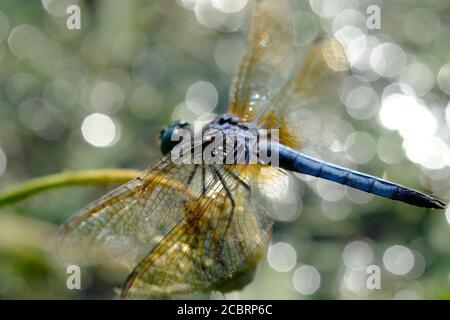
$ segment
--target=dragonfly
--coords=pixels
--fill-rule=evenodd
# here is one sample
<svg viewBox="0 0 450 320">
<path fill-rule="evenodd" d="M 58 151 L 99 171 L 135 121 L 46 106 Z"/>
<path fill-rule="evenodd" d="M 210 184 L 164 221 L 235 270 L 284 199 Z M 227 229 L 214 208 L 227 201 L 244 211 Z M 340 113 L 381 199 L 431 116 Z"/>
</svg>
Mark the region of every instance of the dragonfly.
<svg viewBox="0 0 450 320">
<path fill-rule="evenodd" d="M 323 96 L 349 73 L 349 64 L 344 46 L 333 36 L 325 37 L 314 42 L 300 59 L 293 41 L 292 21 L 288 20 L 292 11 L 287 0 L 262 0 L 253 2 L 253 12 L 247 48 L 231 88 L 228 113 L 216 116 L 202 127 L 197 136 L 205 138 L 213 132 L 222 134 L 225 138 L 254 137 L 276 151 L 277 161 L 249 161 L 250 147 L 240 145 L 239 138 L 230 144 L 232 148 L 215 148 L 213 154 L 220 159 L 230 154 L 235 155 L 234 162 L 222 162 L 194 161 L 197 154 L 191 150 L 205 151 L 212 140 L 206 139 L 184 143 L 171 138 L 182 130 L 193 133 L 193 125 L 183 120 L 176 121 L 160 134 L 162 157 L 136 178 L 95 201 L 70 218 L 61 228 L 57 242 L 57 255 L 63 263 L 93 264 L 139 252 L 136 264 L 122 288 L 121 297 L 132 299 L 187 297 L 213 291 L 225 292 L 240 289 L 251 281 L 255 268 L 267 251 L 276 214 L 271 199 L 266 195 L 288 187 L 284 178 L 289 171 L 327 180 L 382 197 L 421 207 L 443 209 L 445 203 L 427 194 L 314 157 L 306 152 L 319 147 L 317 139 L 309 134 L 312 127 L 323 134 L 331 126 L 319 118 L 314 124 L 309 114 L 322 106 L 315 102 L 317 97 Z M 189 161 L 175 162 L 172 154 L 182 145 Z M 262 131 L 277 130 L 278 137 L 272 141 Z M 331 100 L 328 106 L 331 114 L 336 101 Z M 294 115 L 307 118 L 306 122 L 299 121 Z M 330 147 L 324 142 L 323 147 Z"/>
</svg>

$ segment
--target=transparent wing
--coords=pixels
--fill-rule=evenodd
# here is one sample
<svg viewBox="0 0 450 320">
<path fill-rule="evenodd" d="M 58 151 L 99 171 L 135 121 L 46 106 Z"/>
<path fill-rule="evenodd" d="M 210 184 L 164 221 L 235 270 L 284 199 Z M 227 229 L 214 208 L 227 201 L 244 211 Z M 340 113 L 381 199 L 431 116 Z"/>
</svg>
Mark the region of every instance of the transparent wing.
<svg viewBox="0 0 450 320">
<path fill-rule="evenodd" d="M 240 65 L 239 71 L 230 91 L 230 108 L 229 113 L 237 116 L 246 121 L 251 121 L 261 113 L 270 105 L 272 100 L 278 93 L 288 79 L 293 66 L 294 54 L 291 25 L 289 21 L 291 16 L 290 8 L 286 0 L 261 0 L 255 2 L 254 14 L 250 30 L 247 50 Z"/>
<path fill-rule="evenodd" d="M 287 1 L 277 1 L 263 0 L 255 2 L 255 11 L 251 26 L 247 51 L 243 59 L 237 76 L 230 92 L 230 113 L 239 117 L 245 121 L 254 121 L 266 128 L 278 128 L 280 140 L 284 144 L 317 156 L 324 152 L 328 152 L 330 147 L 340 149 L 335 144 L 337 137 L 344 136 L 348 133 L 346 123 L 342 121 L 346 115 L 336 96 L 341 83 L 347 73 L 349 66 L 345 50 L 336 38 L 330 37 L 317 41 L 303 54 L 298 55 L 293 45 L 292 9 Z"/>
<path fill-rule="evenodd" d="M 332 146 L 341 133 L 344 135 L 348 132 L 343 132 L 347 128 L 343 124 L 346 114 L 338 98 L 341 84 L 348 71 L 349 67 L 345 49 L 335 37 L 329 37 L 318 41 L 312 45 L 306 53 L 298 70 L 294 72 L 288 85 L 284 87 L 267 115 L 278 118 L 277 123 L 287 131 L 281 137 L 282 142 L 308 153 L 319 152 L 321 148 Z"/>
<path fill-rule="evenodd" d="M 134 299 L 187 297 L 185 296 L 212 290 L 221 290 L 220 285 L 227 279 L 231 279 L 234 272 L 255 264 L 264 255 L 272 224 L 271 207 L 262 197 L 256 194 L 258 188 L 253 188 L 249 183 L 267 185 L 274 189 L 272 177 L 280 172 L 275 169 L 266 167 L 263 173 L 257 165 L 217 167 L 209 167 L 212 175 L 217 175 L 218 179 L 207 188 L 206 196 L 194 201 L 184 219 L 170 231 L 167 235 L 135 269 L 124 286 L 122 297 Z"/>
<path fill-rule="evenodd" d="M 62 227 L 57 239 L 57 256 L 63 263 L 93 264 L 124 255 L 128 256 L 133 249 L 138 249 L 139 245 L 148 248 L 152 246 L 176 225 L 183 217 L 185 203 L 200 196 L 202 181 L 199 176 L 194 174 L 197 169 L 195 165 L 177 165 L 171 162 L 170 156 L 165 156 L 137 178 L 118 188 L 96 201 L 92 203 L 68 220 Z"/>
<path fill-rule="evenodd" d="M 315 42 L 308 50 L 303 59 L 302 63 L 292 79 L 290 84 L 284 90 L 281 100 L 282 103 L 288 99 L 298 99 L 292 95 L 299 95 L 301 98 L 306 99 L 327 93 L 330 86 L 335 89 L 336 81 L 342 79 L 342 75 L 345 75 L 349 68 L 347 57 L 345 50 L 341 43 L 334 36 L 329 38 L 321 39 Z"/>
</svg>

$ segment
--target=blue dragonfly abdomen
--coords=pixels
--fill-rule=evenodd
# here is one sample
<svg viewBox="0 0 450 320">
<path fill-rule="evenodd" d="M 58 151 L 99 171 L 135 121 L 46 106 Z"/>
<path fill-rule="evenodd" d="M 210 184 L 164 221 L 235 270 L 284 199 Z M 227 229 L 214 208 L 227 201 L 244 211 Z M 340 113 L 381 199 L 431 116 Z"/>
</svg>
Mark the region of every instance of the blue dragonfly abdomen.
<svg viewBox="0 0 450 320">
<path fill-rule="evenodd" d="M 438 208 L 443 209 L 447 204 L 433 197 L 415 190 L 369 175 L 310 157 L 284 145 L 278 145 L 279 161 L 279 166 L 284 169 L 325 179 L 386 198 L 401 201 L 408 204 L 429 208 Z"/>
</svg>

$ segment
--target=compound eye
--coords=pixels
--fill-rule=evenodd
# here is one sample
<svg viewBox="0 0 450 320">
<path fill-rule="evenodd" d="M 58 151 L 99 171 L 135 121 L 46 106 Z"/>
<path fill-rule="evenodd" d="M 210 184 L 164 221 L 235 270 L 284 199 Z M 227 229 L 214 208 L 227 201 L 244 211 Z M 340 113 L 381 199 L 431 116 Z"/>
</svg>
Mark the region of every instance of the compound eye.
<svg viewBox="0 0 450 320">
<path fill-rule="evenodd" d="M 164 135 L 167 130 L 167 128 L 163 128 L 162 130 L 161 128 L 159 135 L 160 133 L 160 136 Z"/>
</svg>

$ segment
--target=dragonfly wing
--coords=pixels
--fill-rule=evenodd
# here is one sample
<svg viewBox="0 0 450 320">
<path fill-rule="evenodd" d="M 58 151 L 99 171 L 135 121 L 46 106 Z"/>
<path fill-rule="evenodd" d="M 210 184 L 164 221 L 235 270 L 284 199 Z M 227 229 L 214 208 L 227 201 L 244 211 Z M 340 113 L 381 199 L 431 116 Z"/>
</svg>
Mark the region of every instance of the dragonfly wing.
<svg viewBox="0 0 450 320">
<path fill-rule="evenodd" d="M 334 137 L 341 127 L 340 123 L 341 109 L 331 107 L 336 104 L 336 92 L 349 67 L 345 50 L 336 38 L 330 37 L 315 42 L 304 55 L 298 55 L 293 44 L 293 36 L 292 9 L 287 1 L 277 1 L 263 0 L 255 2 L 255 11 L 249 35 L 248 48 L 241 63 L 239 71 L 230 91 L 230 114 L 236 115 L 245 121 L 255 121 L 262 127 L 279 129 L 279 138 L 281 143 L 297 149 L 316 151 L 322 147 L 326 151 L 334 141 Z"/>
<path fill-rule="evenodd" d="M 206 191 L 207 196 L 197 200 L 190 206 L 191 210 L 187 216 L 177 225 L 166 236 L 135 269 L 127 281 L 122 292 L 122 297 L 134 299 L 184 297 L 212 290 L 222 290 L 219 284 L 232 277 L 233 273 L 255 263 L 264 256 L 271 230 L 272 223 L 271 208 L 260 196 L 255 195 L 256 188 L 252 188 L 248 183 L 252 181 L 258 184 L 265 181 L 258 181 L 253 173 L 248 171 L 254 170 L 253 166 L 214 167 L 209 166 L 210 174 L 219 176 L 214 184 L 209 185 Z"/>
<path fill-rule="evenodd" d="M 296 149 L 301 148 L 303 152 L 317 150 L 321 147 L 330 147 L 336 137 L 345 127 L 341 125 L 341 120 L 346 117 L 344 109 L 337 98 L 342 81 L 348 72 L 349 66 L 345 49 L 335 37 L 329 37 L 318 41 L 309 48 L 304 57 L 301 65 L 293 75 L 289 83 L 282 91 L 273 105 L 282 127 L 286 128 L 292 141 L 281 141 Z"/>
<path fill-rule="evenodd" d="M 230 108 L 229 113 L 237 116 L 246 121 L 251 121 L 261 113 L 269 106 L 272 100 L 287 81 L 294 62 L 294 53 L 291 27 L 289 20 L 291 13 L 287 0 L 262 0 L 255 2 L 255 8 L 248 41 L 248 48 L 241 62 L 238 74 L 230 90 Z"/>
<path fill-rule="evenodd" d="M 62 226 L 57 239 L 57 256 L 63 263 L 94 264 L 113 258 L 129 254 L 132 249 L 136 249 L 141 245 L 148 248 L 152 246 L 176 225 L 183 218 L 184 206 L 185 202 L 197 197 L 201 182 L 197 176 L 193 178 L 194 165 L 177 165 L 171 162 L 169 156 L 165 156 L 135 179 L 113 191 L 89 205 L 71 218 Z"/>
<path fill-rule="evenodd" d="M 334 37 L 328 37 L 317 41 L 309 48 L 304 57 L 299 69 L 295 72 L 290 84 L 285 88 L 287 96 L 281 96 L 281 99 L 290 97 L 290 94 L 296 94 L 305 99 L 306 99 L 327 93 L 328 90 L 323 90 L 329 88 L 336 90 L 336 82 L 342 79 L 342 75 L 345 75 L 349 68 L 346 52 L 341 43 Z"/>
</svg>

